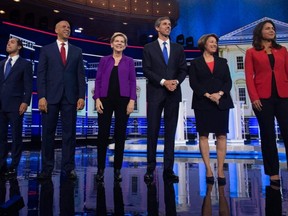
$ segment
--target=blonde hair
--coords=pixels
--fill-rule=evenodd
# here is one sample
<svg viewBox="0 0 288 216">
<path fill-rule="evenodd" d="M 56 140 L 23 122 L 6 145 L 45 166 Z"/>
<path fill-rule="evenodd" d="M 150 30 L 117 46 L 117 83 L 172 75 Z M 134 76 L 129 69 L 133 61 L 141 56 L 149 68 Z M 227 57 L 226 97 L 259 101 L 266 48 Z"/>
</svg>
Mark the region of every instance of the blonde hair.
<svg viewBox="0 0 288 216">
<path fill-rule="evenodd" d="M 218 44 L 219 39 L 217 35 L 213 33 L 208 34 L 202 35 L 198 41 L 198 47 L 203 53 L 205 49 L 205 45 L 209 37 L 214 37 L 216 40 Z"/>
<path fill-rule="evenodd" d="M 128 41 L 127 37 L 124 33 L 120 32 L 115 32 L 112 36 L 110 40 L 110 43 L 112 43 L 118 35 L 119 36 L 120 36 L 124 38 L 124 42 L 127 47 Z"/>
</svg>

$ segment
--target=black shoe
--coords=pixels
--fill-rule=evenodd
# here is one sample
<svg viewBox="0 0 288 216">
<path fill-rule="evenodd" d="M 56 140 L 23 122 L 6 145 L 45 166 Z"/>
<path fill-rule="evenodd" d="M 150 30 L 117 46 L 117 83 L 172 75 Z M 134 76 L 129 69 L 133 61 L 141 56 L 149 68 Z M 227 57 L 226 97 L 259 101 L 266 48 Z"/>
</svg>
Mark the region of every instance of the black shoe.
<svg viewBox="0 0 288 216">
<path fill-rule="evenodd" d="M 154 180 L 154 176 L 153 171 L 147 171 L 144 176 L 144 182 L 147 184 L 149 184 L 153 182 Z"/>
<path fill-rule="evenodd" d="M 52 175 L 50 172 L 43 172 L 43 171 L 37 175 L 37 179 L 40 180 L 46 180 L 51 179 Z"/>
<path fill-rule="evenodd" d="M 222 186 L 226 185 L 226 178 L 224 177 L 219 177 L 217 178 L 218 184 L 218 185 Z"/>
<path fill-rule="evenodd" d="M 76 180 L 77 179 L 77 175 L 75 171 L 76 170 L 74 170 L 70 171 L 67 175 L 67 178 L 71 180 Z"/>
<path fill-rule="evenodd" d="M 210 184 L 213 185 L 214 183 L 214 176 L 208 177 L 206 175 L 206 184 Z"/>
<path fill-rule="evenodd" d="M 179 181 L 179 177 L 172 171 L 164 171 L 163 173 L 163 177 L 164 181 L 166 180 L 171 182 L 174 183 L 178 183 Z"/>
<path fill-rule="evenodd" d="M 121 173 L 119 169 L 115 169 L 114 172 L 114 182 L 122 182 L 122 178 Z"/>
<path fill-rule="evenodd" d="M 103 183 L 104 181 L 104 170 L 100 169 L 99 168 L 95 177 L 96 182 L 99 183 Z"/>
<path fill-rule="evenodd" d="M 17 172 L 15 168 L 8 168 L 8 169 L 5 174 L 5 177 L 9 179 L 16 178 L 17 176 Z"/>
</svg>

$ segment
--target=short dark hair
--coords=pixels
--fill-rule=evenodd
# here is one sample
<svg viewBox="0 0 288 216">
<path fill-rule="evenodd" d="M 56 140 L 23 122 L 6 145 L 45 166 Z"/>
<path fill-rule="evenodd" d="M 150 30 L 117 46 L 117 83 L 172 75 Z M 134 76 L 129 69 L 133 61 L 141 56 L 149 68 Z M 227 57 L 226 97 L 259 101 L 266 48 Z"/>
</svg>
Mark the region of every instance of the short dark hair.
<svg viewBox="0 0 288 216">
<path fill-rule="evenodd" d="M 9 40 L 11 39 L 15 39 L 17 43 L 17 46 L 21 46 L 21 50 L 23 47 L 23 42 L 21 41 L 22 40 L 16 37 L 10 37 Z"/>
<path fill-rule="evenodd" d="M 16 42 L 17 40 L 17 45 L 22 47 L 20 48 L 22 49 L 23 48 L 23 44 L 22 40 L 19 39 L 19 38 L 15 38 L 17 39 Z"/>
<path fill-rule="evenodd" d="M 257 50 L 261 50 L 265 48 L 262 45 L 263 36 L 262 35 L 262 31 L 265 24 L 268 23 L 272 24 L 273 27 L 275 32 L 275 37 L 271 40 L 272 46 L 273 48 L 280 49 L 282 46 L 276 42 L 276 28 L 274 22 L 271 20 L 266 20 L 257 24 L 253 31 L 253 41 L 252 43 L 253 47 Z"/>
<path fill-rule="evenodd" d="M 209 37 L 214 37 L 216 40 L 218 44 L 219 39 L 217 35 L 213 33 L 208 34 L 202 35 L 198 41 L 198 47 L 203 53 L 205 50 L 205 45 Z"/>
<path fill-rule="evenodd" d="M 161 22 L 161 21 L 165 20 L 169 20 L 171 22 L 170 18 L 167 16 L 163 16 L 165 17 L 159 17 L 155 22 L 154 26 L 155 28 L 160 26 Z"/>
</svg>

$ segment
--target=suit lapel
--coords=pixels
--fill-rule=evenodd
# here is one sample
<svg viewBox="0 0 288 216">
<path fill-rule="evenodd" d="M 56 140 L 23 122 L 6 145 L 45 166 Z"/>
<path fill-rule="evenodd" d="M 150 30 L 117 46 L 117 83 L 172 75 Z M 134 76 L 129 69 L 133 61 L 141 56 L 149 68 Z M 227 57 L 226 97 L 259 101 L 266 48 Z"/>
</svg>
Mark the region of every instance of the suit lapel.
<svg viewBox="0 0 288 216">
<path fill-rule="evenodd" d="M 7 59 L 6 59 L 2 61 L 0 67 L 0 80 L 4 80 L 4 66 Z"/>
<path fill-rule="evenodd" d="M 217 73 L 217 67 L 219 66 L 218 62 L 219 63 L 217 56 L 214 56 L 214 66 L 213 73 Z"/>
<path fill-rule="evenodd" d="M 217 73 L 217 69 L 219 65 L 219 58 L 216 56 L 214 56 L 214 67 L 212 73 L 211 73 L 210 69 L 205 61 L 204 57 L 202 56 L 201 55 L 201 59 L 200 63 L 201 61 L 201 66 L 203 69 L 204 70 L 208 72 L 206 73 L 212 74 L 216 75 L 214 74 Z"/>
<path fill-rule="evenodd" d="M 207 73 L 212 74 L 206 62 L 205 61 L 204 57 L 203 56 L 202 54 L 200 61 L 201 65 L 201 67 L 203 70 L 204 71 Z"/>
<path fill-rule="evenodd" d="M 5 62 L 8 60 L 6 59 L 2 61 L 0 67 L 0 73 L 3 73 L 4 75 L 4 70 Z"/>
<path fill-rule="evenodd" d="M 158 57 L 159 55 L 162 60 L 164 65 L 165 64 L 166 65 L 162 50 L 158 41 L 159 40 L 155 40 L 154 43 L 155 52 Z M 168 62 L 169 64 L 169 60 L 168 58 Z"/>
<path fill-rule="evenodd" d="M 21 58 L 19 55 L 19 57 L 11 68 L 11 70 L 7 77 L 5 78 L 8 79 L 11 75 L 12 74 L 15 72 L 13 71 L 17 71 L 17 67 L 19 66 L 20 63 L 21 65 L 20 61 L 21 63 Z M 4 72 L 3 73 L 4 75 Z"/>
<path fill-rule="evenodd" d="M 170 54 L 168 60 L 168 64 L 166 65 L 169 65 L 170 59 L 175 59 L 174 55 L 176 55 L 175 50 L 174 52 L 175 46 L 174 47 L 175 44 L 170 41 Z M 164 57 L 163 58 L 164 60 Z"/>
<path fill-rule="evenodd" d="M 71 60 L 71 56 L 73 52 L 70 52 L 73 50 L 73 46 L 69 43 L 68 44 L 68 53 L 66 61 L 66 65 L 70 64 L 69 63 L 70 58 Z"/>
<path fill-rule="evenodd" d="M 168 60 L 168 66 L 170 62 L 170 58 L 171 60 L 176 59 L 177 59 L 177 55 L 179 55 L 179 53 L 176 48 L 177 44 L 171 42 L 171 39 L 170 42 L 170 54 Z M 164 57 L 163 58 L 164 60 Z"/>
<path fill-rule="evenodd" d="M 59 48 L 57 42 L 55 42 L 53 48 L 53 52 L 51 53 L 56 53 L 58 61 L 60 62 L 58 63 L 64 66 L 62 60 Z M 67 65 L 67 62 L 66 63 Z"/>
</svg>

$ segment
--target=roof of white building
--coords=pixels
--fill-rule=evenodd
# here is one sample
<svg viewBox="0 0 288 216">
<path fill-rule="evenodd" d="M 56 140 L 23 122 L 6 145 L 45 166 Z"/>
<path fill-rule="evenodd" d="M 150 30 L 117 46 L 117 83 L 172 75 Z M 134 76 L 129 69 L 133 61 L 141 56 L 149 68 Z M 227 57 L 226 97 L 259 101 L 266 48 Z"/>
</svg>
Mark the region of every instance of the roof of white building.
<svg viewBox="0 0 288 216">
<path fill-rule="evenodd" d="M 219 45 L 240 44 L 245 44 L 249 43 L 250 44 L 252 43 L 253 31 L 256 25 L 261 22 L 265 20 L 272 20 L 274 23 L 276 28 L 277 34 L 277 42 L 288 42 L 288 23 L 287 23 L 280 21 L 267 17 L 263 17 L 263 18 L 251 23 L 232 32 L 222 36 L 219 39 Z"/>
</svg>

